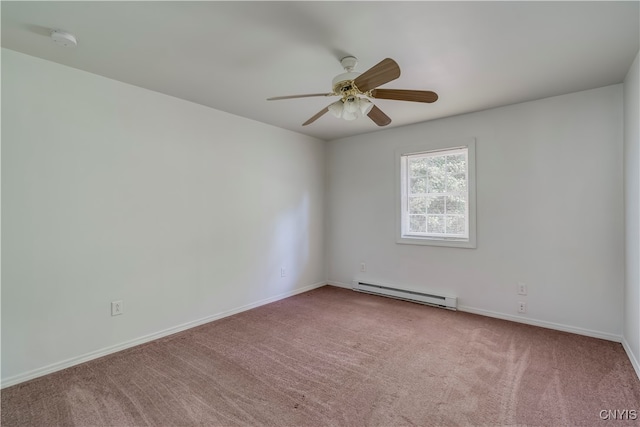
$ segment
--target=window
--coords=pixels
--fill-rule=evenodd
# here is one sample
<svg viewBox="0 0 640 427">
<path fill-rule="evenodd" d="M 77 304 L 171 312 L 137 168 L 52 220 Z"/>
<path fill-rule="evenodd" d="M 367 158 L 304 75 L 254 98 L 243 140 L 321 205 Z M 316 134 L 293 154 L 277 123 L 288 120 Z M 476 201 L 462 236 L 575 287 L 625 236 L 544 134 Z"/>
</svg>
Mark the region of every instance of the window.
<svg viewBox="0 0 640 427">
<path fill-rule="evenodd" d="M 472 248 L 476 246 L 475 239 L 475 141 L 468 141 L 465 145 L 429 146 L 397 151 L 397 161 L 399 165 L 400 187 L 399 208 L 399 232 L 398 243 L 462 247 Z"/>
</svg>

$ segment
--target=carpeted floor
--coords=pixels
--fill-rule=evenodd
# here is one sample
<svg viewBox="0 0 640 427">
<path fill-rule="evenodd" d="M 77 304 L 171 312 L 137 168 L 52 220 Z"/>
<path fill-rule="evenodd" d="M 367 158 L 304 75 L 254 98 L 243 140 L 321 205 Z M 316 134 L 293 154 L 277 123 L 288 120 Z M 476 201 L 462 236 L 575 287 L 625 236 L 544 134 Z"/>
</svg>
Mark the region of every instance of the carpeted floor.
<svg viewBox="0 0 640 427">
<path fill-rule="evenodd" d="M 640 384 L 621 344 L 463 313 L 449 311 L 327 286 L 18 385 L 1 391 L 1 426 L 435 426 L 476 425 L 587 426 L 606 424 L 618 426 L 640 424 L 638 420 L 601 421 L 601 411 L 637 411 L 640 420 Z"/>
</svg>

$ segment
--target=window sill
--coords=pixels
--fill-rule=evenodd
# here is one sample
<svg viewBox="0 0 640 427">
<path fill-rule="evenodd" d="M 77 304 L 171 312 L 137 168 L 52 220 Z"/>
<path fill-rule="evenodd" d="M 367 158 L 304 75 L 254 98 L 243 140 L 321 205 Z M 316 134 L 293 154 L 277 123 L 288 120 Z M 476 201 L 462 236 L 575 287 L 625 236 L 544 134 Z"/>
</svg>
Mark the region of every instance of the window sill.
<svg viewBox="0 0 640 427">
<path fill-rule="evenodd" d="M 428 246 L 455 247 L 458 248 L 463 248 L 476 249 L 476 242 L 473 240 L 466 240 L 444 239 L 427 238 L 409 237 L 401 237 L 396 240 L 397 245 L 398 244 L 419 245 Z"/>
</svg>

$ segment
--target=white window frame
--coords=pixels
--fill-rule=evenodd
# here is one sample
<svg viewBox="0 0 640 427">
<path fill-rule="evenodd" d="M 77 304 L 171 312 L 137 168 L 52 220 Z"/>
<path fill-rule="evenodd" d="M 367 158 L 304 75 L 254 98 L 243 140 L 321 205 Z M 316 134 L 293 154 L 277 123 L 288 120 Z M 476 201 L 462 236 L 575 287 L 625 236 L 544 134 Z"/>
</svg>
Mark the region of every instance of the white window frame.
<svg viewBox="0 0 640 427">
<path fill-rule="evenodd" d="M 401 148 L 395 150 L 396 180 L 396 243 L 401 244 L 423 245 L 468 248 L 476 248 L 476 179 L 475 156 L 476 152 L 475 137 L 462 140 L 441 142 L 429 142 Z M 420 154 L 434 153 L 463 148 L 467 148 L 467 173 L 468 201 L 467 205 L 468 227 L 468 238 L 441 236 L 418 236 L 404 233 L 405 213 L 408 208 L 406 173 L 403 166 L 405 156 Z"/>
</svg>

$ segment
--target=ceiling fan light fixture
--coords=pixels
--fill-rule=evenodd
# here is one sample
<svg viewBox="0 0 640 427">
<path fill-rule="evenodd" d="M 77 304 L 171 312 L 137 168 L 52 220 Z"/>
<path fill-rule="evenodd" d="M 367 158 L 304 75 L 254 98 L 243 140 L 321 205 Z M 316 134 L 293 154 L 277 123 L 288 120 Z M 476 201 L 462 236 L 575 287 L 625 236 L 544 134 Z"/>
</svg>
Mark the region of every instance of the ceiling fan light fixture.
<svg viewBox="0 0 640 427">
<path fill-rule="evenodd" d="M 360 98 L 359 101 L 359 105 L 362 115 L 366 115 L 370 112 L 373 107 L 373 104 L 369 99 L 365 98 Z"/>
<path fill-rule="evenodd" d="M 342 116 L 343 110 L 343 102 L 342 100 L 338 100 L 328 106 L 328 110 L 336 117 L 339 118 Z"/>
<path fill-rule="evenodd" d="M 369 99 L 362 97 L 350 96 L 345 99 L 337 101 L 331 104 L 327 107 L 329 112 L 338 118 L 341 118 L 348 121 L 351 121 L 368 114 L 372 110 L 373 104 Z"/>
<path fill-rule="evenodd" d="M 353 112 L 345 110 L 346 111 L 343 111 L 342 117 L 344 120 L 349 121 L 355 120 L 361 116 L 359 113 L 359 110 L 356 110 Z"/>
<path fill-rule="evenodd" d="M 351 96 L 347 98 L 346 99 L 343 105 L 344 105 L 344 111 L 349 113 L 356 114 L 360 112 L 360 107 L 359 98 L 354 96 Z"/>
</svg>

